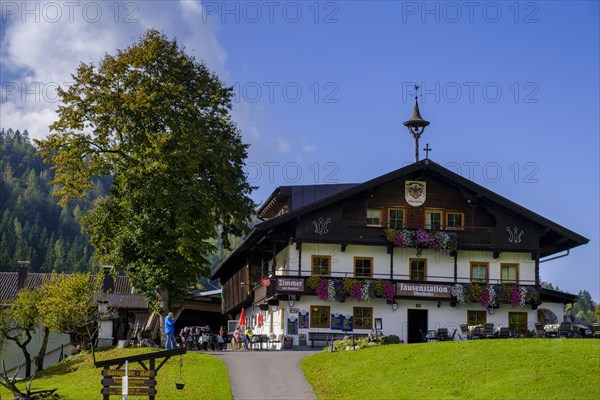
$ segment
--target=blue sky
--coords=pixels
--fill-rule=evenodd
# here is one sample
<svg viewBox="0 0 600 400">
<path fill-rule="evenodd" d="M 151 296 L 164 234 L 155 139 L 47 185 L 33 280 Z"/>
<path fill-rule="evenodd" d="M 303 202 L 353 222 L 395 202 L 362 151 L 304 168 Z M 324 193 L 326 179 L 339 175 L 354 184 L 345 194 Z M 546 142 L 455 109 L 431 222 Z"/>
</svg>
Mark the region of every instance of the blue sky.
<svg viewBox="0 0 600 400">
<path fill-rule="evenodd" d="M 0 126 L 30 130 L 32 137 L 44 137 L 56 114 L 55 86 L 67 84 L 78 62 L 96 62 L 105 54 L 127 46 L 148 28 L 155 27 L 182 44 L 237 90 L 233 114 L 250 148 L 247 170 L 250 181 L 259 187 L 252 197 L 261 203 L 277 185 L 364 181 L 413 162 L 413 141 L 401 123 L 410 118 L 414 94 L 413 83 L 421 85 L 420 105 L 423 117 L 431 121 L 420 144 L 430 143 L 432 160 L 590 239 L 590 244 L 574 250 L 569 257 L 542 264 L 541 277 L 572 293 L 586 288 L 596 301 L 600 301 L 599 128 L 600 91 L 599 68 L 600 9 L 597 1 L 477 2 L 344 2 L 127 1 L 117 2 L 25 2 L 4 0 L 0 8 L 1 73 Z"/>
</svg>

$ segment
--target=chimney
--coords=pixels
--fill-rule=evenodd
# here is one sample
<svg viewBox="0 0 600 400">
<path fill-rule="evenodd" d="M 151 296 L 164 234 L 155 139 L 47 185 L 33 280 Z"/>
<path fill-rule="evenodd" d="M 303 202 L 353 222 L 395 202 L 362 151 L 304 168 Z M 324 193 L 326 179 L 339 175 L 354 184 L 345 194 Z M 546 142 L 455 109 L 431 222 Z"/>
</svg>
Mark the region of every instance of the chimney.
<svg viewBox="0 0 600 400">
<path fill-rule="evenodd" d="M 17 287 L 20 291 L 20 289 L 24 289 L 26 284 L 28 272 L 29 261 L 18 261 L 18 276 Z"/>
<path fill-rule="evenodd" d="M 103 265 L 102 268 L 104 276 L 103 282 L 102 285 L 102 291 L 105 293 L 110 293 L 114 292 L 114 279 L 112 275 L 110 273 L 112 267 L 109 265 Z"/>
</svg>

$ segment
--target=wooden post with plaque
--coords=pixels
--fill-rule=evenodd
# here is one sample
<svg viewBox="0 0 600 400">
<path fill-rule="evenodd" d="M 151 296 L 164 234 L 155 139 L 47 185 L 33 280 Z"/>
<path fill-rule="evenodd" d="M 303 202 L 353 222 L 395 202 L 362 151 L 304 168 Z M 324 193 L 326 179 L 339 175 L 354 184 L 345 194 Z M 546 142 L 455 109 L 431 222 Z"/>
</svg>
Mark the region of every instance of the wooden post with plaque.
<svg viewBox="0 0 600 400">
<path fill-rule="evenodd" d="M 109 396 L 121 396 L 123 393 L 122 389 L 123 379 L 127 371 L 121 368 L 127 363 L 138 363 L 142 369 L 128 369 L 127 373 L 128 379 L 128 396 L 147 396 L 150 400 L 154 400 L 157 392 L 155 379 L 158 371 L 166 362 L 172 356 L 184 354 L 188 351 L 185 349 L 175 349 L 119 358 L 97 361 L 94 364 L 96 368 L 103 368 L 102 373 L 102 390 L 103 400 L 109 400 Z M 163 360 L 157 365 L 157 359 Z"/>
</svg>

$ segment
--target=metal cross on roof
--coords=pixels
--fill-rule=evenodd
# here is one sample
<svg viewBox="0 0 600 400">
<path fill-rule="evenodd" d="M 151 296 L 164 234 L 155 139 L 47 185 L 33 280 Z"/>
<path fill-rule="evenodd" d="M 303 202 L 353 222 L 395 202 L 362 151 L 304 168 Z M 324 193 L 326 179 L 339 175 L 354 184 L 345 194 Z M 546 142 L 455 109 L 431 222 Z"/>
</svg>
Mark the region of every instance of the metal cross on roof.
<svg viewBox="0 0 600 400">
<path fill-rule="evenodd" d="M 426 155 L 426 159 L 428 159 L 428 155 L 430 151 L 432 151 L 431 147 L 430 149 L 428 142 L 423 150 L 425 151 Z"/>
</svg>

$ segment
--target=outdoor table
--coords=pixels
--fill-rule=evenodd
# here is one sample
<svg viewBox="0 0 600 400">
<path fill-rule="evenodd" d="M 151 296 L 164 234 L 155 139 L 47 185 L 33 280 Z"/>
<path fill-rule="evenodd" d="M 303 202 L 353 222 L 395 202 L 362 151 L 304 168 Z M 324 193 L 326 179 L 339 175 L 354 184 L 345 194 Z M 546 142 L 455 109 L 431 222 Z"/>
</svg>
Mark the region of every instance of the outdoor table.
<svg viewBox="0 0 600 400">
<path fill-rule="evenodd" d="M 544 326 L 544 331 L 546 332 L 546 336 L 551 338 L 558 337 L 559 333 L 560 324 L 548 324 Z"/>
<path fill-rule="evenodd" d="M 254 349 L 254 345 L 258 344 L 259 348 L 259 350 L 262 350 L 262 344 L 264 343 L 268 343 L 268 336 L 264 334 L 254 334 L 252 338 L 252 340 L 251 344 Z"/>
<path fill-rule="evenodd" d="M 425 338 L 427 342 L 436 342 L 440 339 L 438 339 L 437 331 L 435 330 L 429 330 L 427 333 Z"/>
</svg>

